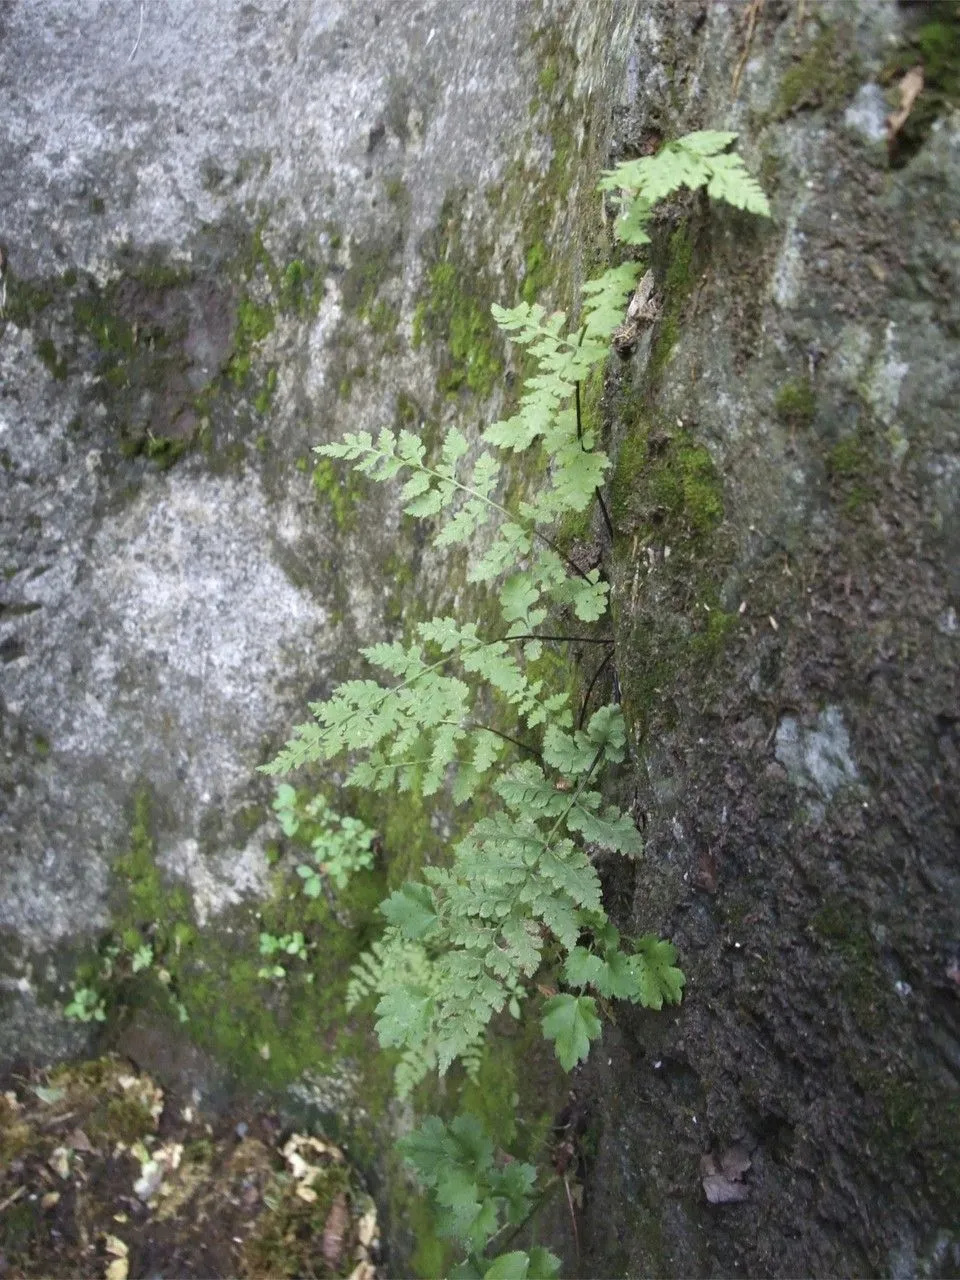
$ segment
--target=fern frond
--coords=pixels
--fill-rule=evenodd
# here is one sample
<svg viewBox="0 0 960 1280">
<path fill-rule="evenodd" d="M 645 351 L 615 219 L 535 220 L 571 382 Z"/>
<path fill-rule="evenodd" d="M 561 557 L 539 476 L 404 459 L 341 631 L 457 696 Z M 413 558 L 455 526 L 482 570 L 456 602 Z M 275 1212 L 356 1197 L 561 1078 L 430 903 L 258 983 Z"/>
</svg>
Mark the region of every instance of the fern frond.
<svg viewBox="0 0 960 1280">
<path fill-rule="evenodd" d="M 636 262 L 627 262 L 609 269 L 601 276 L 585 282 L 582 288 L 583 297 L 582 320 L 588 337 L 608 343 L 614 331 L 623 321 L 627 302 L 635 287 L 643 266 Z"/>
<path fill-rule="evenodd" d="M 759 184 L 746 169 L 741 157 L 734 155 L 716 156 L 710 163 L 711 173 L 707 188 L 708 195 L 713 199 L 721 200 L 747 212 L 770 218 L 771 212 L 767 198 Z"/>
<path fill-rule="evenodd" d="M 700 131 L 664 145 L 656 155 L 625 162 L 604 174 L 599 185 L 601 190 L 628 192 L 633 194 L 625 203 L 616 227 L 618 237 L 628 243 L 643 243 L 646 238 L 643 228 L 653 204 L 685 187 L 693 190 L 706 186 L 711 198 L 724 201 L 736 207 L 764 217 L 771 217 L 769 203 L 758 183 L 749 173 L 741 157 L 725 150 L 736 140 L 736 134 L 716 131 Z"/>
</svg>

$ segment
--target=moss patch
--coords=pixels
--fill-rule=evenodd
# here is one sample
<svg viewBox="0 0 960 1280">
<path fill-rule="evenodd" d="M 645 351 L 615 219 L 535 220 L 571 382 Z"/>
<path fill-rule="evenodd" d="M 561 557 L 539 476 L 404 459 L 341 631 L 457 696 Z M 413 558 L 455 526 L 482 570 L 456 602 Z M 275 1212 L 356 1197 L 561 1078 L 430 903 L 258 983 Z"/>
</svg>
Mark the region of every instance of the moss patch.
<svg viewBox="0 0 960 1280">
<path fill-rule="evenodd" d="M 428 269 L 424 294 L 417 306 L 414 317 L 413 344 L 416 349 L 427 340 L 442 343 L 438 391 L 449 396 L 465 389 L 481 397 L 488 396 L 502 373 L 502 344 L 490 312 L 491 291 L 482 267 L 472 260 L 464 240 L 459 202 L 454 196 L 445 201 L 438 228 L 436 259 Z"/>
<path fill-rule="evenodd" d="M 649 429 L 641 418 L 627 437 L 618 451 L 611 488 L 611 512 L 617 533 L 633 531 L 640 525 L 660 530 L 672 538 L 700 539 L 722 522 L 724 512 L 722 483 L 708 450 L 695 442 L 688 432 L 658 433 Z"/>
<path fill-rule="evenodd" d="M 774 119 L 782 120 L 801 110 L 819 108 L 831 111 L 838 111 L 855 92 L 860 82 L 860 71 L 854 51 L 855 44 L 852 34 L 841 25 L 824 27 L 809 47 L 785 73 L 781 81 L 774 112 Z"/>
<path fill-rule="evenodd" d="M 799 378 L 787 382 L 782 386 L 775 399 L 775 409 L 779 418 L 792 429 L 808 426 L 812 422 L 815 412 L 815 397 L 809 379 Z"/>
</svg>

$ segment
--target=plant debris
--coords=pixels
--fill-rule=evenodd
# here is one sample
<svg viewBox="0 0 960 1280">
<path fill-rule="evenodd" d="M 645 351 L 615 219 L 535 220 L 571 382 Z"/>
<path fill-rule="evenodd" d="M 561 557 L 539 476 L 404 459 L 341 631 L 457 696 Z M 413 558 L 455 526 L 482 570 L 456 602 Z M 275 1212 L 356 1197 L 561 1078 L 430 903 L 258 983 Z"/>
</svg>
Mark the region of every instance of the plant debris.
<svg viewBox="0 0 960 1280">
<path fill-rule="evenodd" d="M 379 1232 L 375 1205 L 340 1149 L 313 1134 L 285 1136 L 272 1115 L 231 1114 L 211 1124 L 191 1106 L 178 1107 L 148 1076 L 132 1072 L 126 1060 L 109 1057 L 12 1079 L 13 1088 L 0 1094 L 0 1277 L 100 1277 L 104 1280 L 131 1280 L 150 1275 L 189 1277 L 351 1277 L 355 1280 L 378 1280 Z"/>
<path fill-rule="evenodd" d="M 741 1202 L 749 1199 L 750 1189 L 742 1180 L 744 1175 L 751 1167 L 752 1161 L 745 1147 L 736 1143 L 718 1157 L 709 1152 L 701 1158 L 700 1169 L 702 1183 L 708 1202 L 715 1205 Z"/>
</svg>

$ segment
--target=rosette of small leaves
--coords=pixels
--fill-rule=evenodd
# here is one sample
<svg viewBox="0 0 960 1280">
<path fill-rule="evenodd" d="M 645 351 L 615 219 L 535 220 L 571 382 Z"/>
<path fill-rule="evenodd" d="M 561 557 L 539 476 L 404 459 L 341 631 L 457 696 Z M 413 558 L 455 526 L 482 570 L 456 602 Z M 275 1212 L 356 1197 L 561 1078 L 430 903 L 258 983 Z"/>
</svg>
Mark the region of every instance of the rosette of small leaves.
<svg viewBox="0 0 960 1280">
<path fill-rule="evenodd" d="M 317 898 L 322 891 L 323 877 L 328 877 L 341 892 L 356 872 L 372 868 L 375 832 L 357 819 L 336 813 L 321 795 L 306 797 L 288 784 L 282 784 L 277 790 L 273 805 L 284 834 L 311 848 L 314 864 L 299 864 L 296 869 L 308 897 Z"/>
<path fill-rule="evenodd" d="M 307 959 L 307 946 L 304 934 L 300 931 L 294 931 L 288 934 L 277 936 L 262 931 L 259 936 L 259 949 L 262 956 L 272 959 L 273 963 L 261 967 L 258 971 L 258 976 L 262 979 L 284 979 L 288 970 L 273 957 L 289 956 L 303 960 Z"/>
<path fill-rule="evenodd" d="M 96 990 L 88 987 L 74 988 L 72 999 L 64 1009 L 64 1016 L 70 1020 L 86 1023 L 93 1021 L 101 1022 L 106 1020 L 106 1013 L 104 1000 Z"/>
</svg>

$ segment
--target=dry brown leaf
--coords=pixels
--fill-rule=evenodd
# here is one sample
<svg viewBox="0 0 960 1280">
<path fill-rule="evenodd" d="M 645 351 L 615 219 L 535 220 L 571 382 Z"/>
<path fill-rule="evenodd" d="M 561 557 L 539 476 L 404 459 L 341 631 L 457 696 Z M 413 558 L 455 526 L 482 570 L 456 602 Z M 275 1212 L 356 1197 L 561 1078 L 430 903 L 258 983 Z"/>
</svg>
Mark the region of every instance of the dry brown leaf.
<svg viewBox="0 0 960 1280">
<path fill-rule="evenodd" d="M 105 1274 L 105 1280 L 127 1280 L 129 1272 L 129 1260 L 125 1257 L 119 1257 L 113 1259 L 108 1265 Z"/>
<path fill-rule="evenodd" d="M 350 1215 L 346 1195 L 341 1191 L 333 1201 L 324 1228 L 322 1245 L 323 1257 L 328 1266 L 334 1269 L 339 1269 L 344 1250 L 344 1236 L 350 1223 Z"/>
<path fill-rule="evenodd" d="M 107 1234 L 104 1239 L 104 1247 L 107 1253 L 114 1257 L 124 1258 L 128 1256 L 129 1250 L 127 1245 L 118 1237 Z"/>
<path fill-rule="evenodd" d="M 751 1167 L 752 1161 L 745 1147 L 739 1144 L 735 1144 L 726 1150 L 721 1157 L 721 1168 L 724 1175 L 730 1180 L 741 1180 L 743 1176 Z"/>
<path fill-rule="evenodd" d="M 922 65 L 917 65 L 905 73 L 898 86 L 899 98 L 899 108 L 887 117 L 888 143 L 892 143 L 910 116 L 916 101 L 924 86 L 924 71 Z"/>
<path fill-rule="evenodd" d="M 54 1207 L 60 1200 L 60 1193 L 55 1191 L 44 1194 L 41 1200 L 41 1208 L 46 1209 Z"/>
<path fill-rule="evenodd" d="M 376 1240 L 378 1236 L 377 1216 L 375 1208 L 370 1208 L 362 1216 L 358 1224 L 357 1233 L 359 1244 L 367 1250 Z"/>
<path fill-rule="evenodd" d="M 308 1203 L 315 1203 L 318 1197 L 317 1192 L 307 1184 L 304 1183 L 297 1186 L 295 1193 L 298 1198 Z"/>
<path fill-rule="evenodd" d="M 48 1162 L 49 1166 L 60 1178 L 65 1180 L 69 1177 L 70 1169 L 70 1150 L 64 1147 L 58 1147 L 54 1149 Z"/>
<path fill-rule="evenodd" d="M 735 1147 L 729 1149 L 719 1161 L 711 1152 L 701 1157 L 700 1170 L 702 1183 L 708 1202 L 715 1205 L 741 1202 L 749 1198 L 750 1190 L 740 1179 L 752 1163 L 743 1148 Z"/>
<path fill-rule="evenodd" d="M 67 1140 L 69 1144 L 75 1151 L 88 1154 L 94 1152 L 94 1148 L 84 1131 L 78 1128 L 72 1131 Z"/>
<path fill-rule="evenodd" d="M 376 1269 L 367 1261 L 361 1261 L 349 1275 L 348 1280 L 376 1280 Z"/>
</svg>

